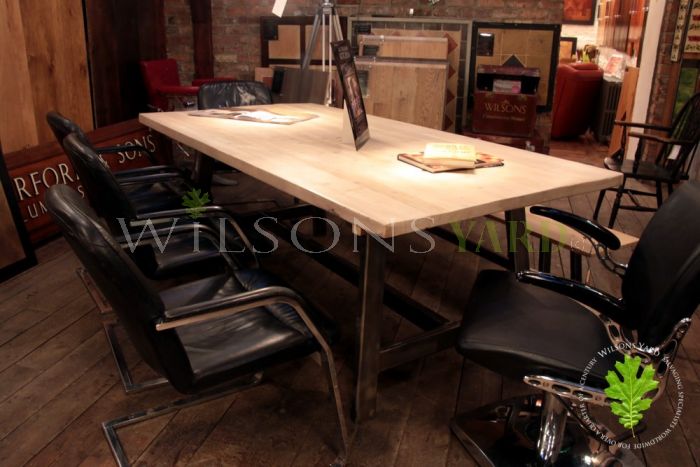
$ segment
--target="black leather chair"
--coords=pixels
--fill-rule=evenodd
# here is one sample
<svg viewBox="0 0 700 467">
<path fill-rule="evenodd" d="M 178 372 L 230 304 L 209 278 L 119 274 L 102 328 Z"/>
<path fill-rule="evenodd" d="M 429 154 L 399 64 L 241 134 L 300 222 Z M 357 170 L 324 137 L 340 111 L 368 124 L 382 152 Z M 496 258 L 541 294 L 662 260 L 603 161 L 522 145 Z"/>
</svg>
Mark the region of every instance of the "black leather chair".
<svg viewBox="0 0 700 467">
<path fill-rule="evenodd" d="M 644 364 L 652 366 L 660 386 L 648 397 L 659 398 L 671 373 L 669 369 L 700 300 L 700 183 L 688 182 L 675 192 L 657 212 L 643 233 L 628 265 L 615 264 L 607 252 L 619 244 L 612 234 L 599 224 L 551 208 L 541 209 L 539 213 L 577 229 L 592 239 L 600 257 L 609 268 L 622 276 L 622 298 L 617 298 L 580 283 L 538 272 L 528 271 L 516 275 L 505 271 L 485 270 L 478 277 L 464 315 L 456 349 L 466 358 L 503 375 L 517 379 L 544 392 L 544 396 L 532 395 L 499 402 L 466 414 L 458 414 L 452 421 L 452 431 L 483 465 L 620 465 L 607 463 L 617 459 L 627 465 L 639 465 L 630 450 L 611 448 L 582 423 L 580 405 L 607 405 L 610 401 L 602 390 L 608 385 L 604 377 L 625 354 L 640 356 Z M 621 349 L 602 358 L 597 353 L 611 346 Z M 598 424 L 596 428 L 616 439 L 604 426 Z M 597 357 L 596 363 L 590 368 L 588 362 Z"/>
<path fill-rule="evenodd" d="M 141 192 L 128 196 L 123 187 L 89 144 L 75 132 L 64 139 L 64 149 L 81 181 L 88 200 L 137 265 L 143 274 L 154 279 L 177 279 L 184 275 L 208 276 L 221 271 L 227 266 L 227 260 L 235 263 L 235 267 L 255 267 L 258 263 L 252 247 L 236 222 L 227 211 L 218 206 L 207 206 L 201 210 L 202 222 L 194 222 L 182 206 L 181 193 L 188 187 L 178 178 L 173 179 L 166 174 L 165 182 L 160 182 L 160 174 L 138 176 Z M 126 392 L 133 392 L 163 384 L 165 380 L 157 379 L 135 381 L 132 377 L 114 328 L 120 322 L 94 285 L 93 279 L 82 268 L 77 271 L 100 311 L 104 329 Z M 224 229 L 225 249 L 238 252 L 230 256 L 221 254 L 219 242 L 220 229 Z M 195 224 L 199 232 L 208 234 L 195 237 L 192 228 Z M 144 178 L 156 180 L 149 184 L 142 184 Z"/>
<path fill-rule="evenodd" d="M 205 83 L 199 87 L 197 100 L 199 109 L 204 109 L 272 104 L 271 94 L 267 87 L 262 83 L 254 81 L 230 80 Z M 203 179 L 210 176 L 217 185 L 235 185 L 236 181 L 221 177 L 219 172 L 236 172 L 222 163 L 214 163 L 211 158 L 200 154 L 197 160 L 197 171 Z M 271 200 L 259 200 L 254 203 L 267 203 Z M 250 202 L 234 203 L 235 204 L 250 204 Z"/>
<path fill-rule="evenodd" d="M 115 176 L 118 180 L 133 183 L 138 180 L 138 176 L 157 174 L 170 174 L 174 177 L 188 178 L 188 176 L 175 167 L 170 165 L 159 165 L 153 153 L 146 147 L 139 145 L 136 145 L 126 148 L 122 146 L 93 147 L 96 153 L 103 155 L 116 154 L 125 150 L 142 152 L 149 160 L 152 166 L 115 172 Z M 70 119 L 55 111 L 51 111 L 46 114 L 46 120 L 59 144 L 63 147 L 63 142 L 66 137 L 73 133 L 77 134 L 82 141 L 90 143 L 89 139 L 80 126 Z"/>
<path fill-rule="evenodd" d="M 606 168 L 620 172 L 624 175 L 623 182 L 617 189 L 602 190 L 599 195 L 593 217 L 597 221 L 606 191 L 615 191 L 616 195 L 607 227 L 613 228 L 619 209 L 653 212 L 663 203 L 663 184 L 667 186 L 669 196 L 673 191 L 674 185 L 688 178 L 688 172 L 700 139 L 700 93 L 697 93 L 685 104 L 674 119 L 670 127 L 623 121 L 616 121 L 615 124 L 623 126 L 622 147 L 616 154 L 603 160 Z M 633 161 L 624 159 L 627 136 L 640 139 Z M 656 190 L 652 192 L 628 188 L 626 183 L 631 179 L 654 183 Z M 652 160 L 642 160 L 645 150 L 649 147 L 649 143 L 656 144 L 656 157 Z M 642 205 L 636 198 L 638 196 L 656 197 L 656 208 Z M 628 195 L 634 204 L 622 205 L 623 195 Z M 642 132 L 628 132 L 628 128 L 641 128 Z M 648 133 L 648 130 L 665 133 L 663 135 Z"/>
<path fill-rule="evenodd" d="M 76 191 L 65 185 L 55 185 L 46 194 L 46 207 L 63 232 L 66 239 L 106 299 L 118 315 L 139 354 L 150 367 L 169 381 L 176 390 L 193 397 L 103 423 L 103 428 L 118 465 L 127 465 L 128 461 L 118 437 L 117 429 L 174 411 L 189 405 L 230 393 L 231 383 L 236 391 L 260 382 L 259 373 L 276 364 L 319 353 L 325 364 L 331 395 L 334 400 L 341 441 L 337 463 L 342 464 L 346 458 L 347 433 L 332 354 L 326 336 L 331 335 L 332 324 L 312 310 L 296 292 L 283 286 L 276 278 L 258 269 L 230 269 L 227 273 L 187 283 L 159 292 L 126 255 L 108 231 L 95 220 L 96 216 Z"/>
<path fill-rule="evenodd" d="M 261 105 L 272 104 L 272 97 L 270 91 L 262 82 L 250 81 L 232 80 L 234 81 L 223 81 L 207 83 L 200 86 L 198 93 L 198 108 L 203 109 L 244 106 L 253 105 Z"/>
<path fill-rule="evenodd" d="M 110 170 L 102 162 L 93 148 L 76 134 L 72 134 L 64 139 L 64 149 L 80 179 L 84 189 L 91 204 L 100 217 L 106 222 L 115 236 L 125 235 L 127 231 L 137 235 L 147 230 L 143 223 L 164 223 L 171 226 L 176 219 L 181 223 L 191 222 L 189 216 L 191 211 L 184 207 L 182 198 L 189 186 L 182 183 L 180 179 L 173 179 L 166 176 L 163 183 L 159 174 L 141 177 L 136 184 L 143 187 L 144 179 L 152 180 L 151 184 L 136 195 L 129 196 Z M 182 267 L 191 268 L 196 261 L 208 263 L 211 259 L 220 257 L 218 248 L 206 243 L 202 244 L 199 251 L 193 251 L 192 242 L 186 239 L 183 245 L 173 241 L 161 254 L 150 256 L 151 266 L 147 267 L 145 263 L 139 263 L 143 270 L 153 277 L 165 277 L 179 274 Z M 239 252 L 235 256 L 241 266 L 253 266 L 258 264 L 253 248 L 242 229 L 230 213 L 220 206 L 203 206 L 198 212 L 202 217 L 202 224 L 217 231 L 224 225 L 226 238 L 226 249 Z M 209 263 L 201 266 L 206 269 Z"/>
</svg>

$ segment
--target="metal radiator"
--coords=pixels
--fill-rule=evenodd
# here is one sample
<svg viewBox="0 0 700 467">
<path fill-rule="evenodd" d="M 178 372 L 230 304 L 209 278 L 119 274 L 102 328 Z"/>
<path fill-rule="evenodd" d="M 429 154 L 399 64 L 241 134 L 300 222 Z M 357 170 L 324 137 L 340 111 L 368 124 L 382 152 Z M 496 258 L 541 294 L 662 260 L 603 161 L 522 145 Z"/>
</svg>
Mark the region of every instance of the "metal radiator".
<svg viewBox="0 0 700 467">
<path fill-rule="evenodd" d="M 623 82 L 614 78 L 605 77 L 603 81 L 599 98 L 598 108 L 594 119 L 592 129 L 596 140 L 601 143 L 609 143 L 613 127 Z"/>
</svg>

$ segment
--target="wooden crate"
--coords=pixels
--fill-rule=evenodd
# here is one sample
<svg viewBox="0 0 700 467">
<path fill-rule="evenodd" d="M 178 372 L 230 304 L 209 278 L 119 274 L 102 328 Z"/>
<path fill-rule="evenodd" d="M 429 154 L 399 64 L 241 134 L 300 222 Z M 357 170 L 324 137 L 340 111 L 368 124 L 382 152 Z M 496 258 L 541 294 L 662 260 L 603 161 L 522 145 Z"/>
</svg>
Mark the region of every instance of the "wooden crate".
<svg viewBox="0 0 700 467">
<path fill-rule="evenodd" d="M 380 116 L 441 130 L 443 125 L 448 66 L 448 61 L 441 60 L 384 59 L 380 58 L 356 57 L 356 66 L 363 82 L 362 75 L 366 73 L 366 85 L 363 90 L 365 106 L 369 114 Z"/>
<path fill-rule="evenodd" d="M 472 116 L 472 128 L 474 132 L 479 133 L 520 137 L 527 137 L 532 135 L 536 121 L 537 95 L 497 93 L 493 92 L 476 90 L 474 94 L 474 106 Z"/>
</svg>

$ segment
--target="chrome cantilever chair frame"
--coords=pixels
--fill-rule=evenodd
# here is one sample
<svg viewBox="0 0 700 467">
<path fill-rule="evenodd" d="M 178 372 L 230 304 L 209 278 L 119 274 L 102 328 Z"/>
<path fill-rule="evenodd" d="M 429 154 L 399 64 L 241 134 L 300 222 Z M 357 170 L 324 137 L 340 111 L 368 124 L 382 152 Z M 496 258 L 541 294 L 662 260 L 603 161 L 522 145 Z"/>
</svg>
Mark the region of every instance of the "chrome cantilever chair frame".
<svg viewBox="0 0 700 467">
<path fill-rule="evenodd" d="M 340 444 L 336 459 L 331 463 L 331 467 L 342 467 L 346 464 L 349 439 L 339 388 L 334 360 L 330 347 L 321 333 L 306 313 L 296 293 L 283 287 L 268 287 L 251 292 L 247 292 L 225 299 L 168 310 L 174 316 L 179 318 L 166 319 L 155 325 L 157 332 L 205 322 L 229 316 L 259 307 L 277 304 L 285 304 L 292 307 L 301 318 L 321 348 L 319 352 L 326 374 L 330 394 L 334 401 L 340 438 Z M 244 380 L 234 387 L 227 385 L 193 396 L 177 400 L 166 405 L 120 417 L 103 423 L 102 427 L 112 452 L 119 466 L 121 467 L 130 465 L 116 431 L 122 427 L 138 423 L 187 407 L 231 394 L 254 386 L 260 383 L 263 377 L 256 373 L 250 381 Z M 196 311 L 202 306 L 212 311 L 200 312 Z M 225 304 L 224 308 L 219 307 Z"/>
</svg>

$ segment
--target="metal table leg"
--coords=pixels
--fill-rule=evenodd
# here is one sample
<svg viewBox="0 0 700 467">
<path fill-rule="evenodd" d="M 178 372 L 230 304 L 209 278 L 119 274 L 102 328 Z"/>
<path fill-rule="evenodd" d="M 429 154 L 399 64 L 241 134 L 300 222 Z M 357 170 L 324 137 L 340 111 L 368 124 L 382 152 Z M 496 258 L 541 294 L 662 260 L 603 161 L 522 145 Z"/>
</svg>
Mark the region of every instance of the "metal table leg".
<svg viewBox="0 0 700 467">
<path fill-rule="evenodd" d="M 356 350 L 357 354 L 356 391 L 353 412 L 353 417 L 358 423 L 373 417 L 375 413 L 379 367 L 380 339 L 383 306 L 385 255 L 385 247 L 376 239 L 369 235 L 364 235 L 364 249 L 361 259 L 361 265 L 359 289 L 360 297 L 360 314 L 357 324 L 356 337 L 357 341 Z"/>
<path fill-rule="evenodd" d="M 517 272 L 529 269 L 529 255 L 531 248 L 526 229 L 525 218 L 525 208 L 519 208 L 505 212 L 507 238 L 508 246 L 508 255 L 514 272 Z"/>
</svg>

